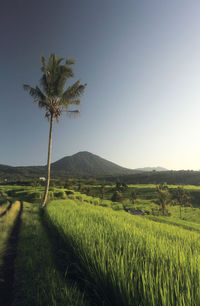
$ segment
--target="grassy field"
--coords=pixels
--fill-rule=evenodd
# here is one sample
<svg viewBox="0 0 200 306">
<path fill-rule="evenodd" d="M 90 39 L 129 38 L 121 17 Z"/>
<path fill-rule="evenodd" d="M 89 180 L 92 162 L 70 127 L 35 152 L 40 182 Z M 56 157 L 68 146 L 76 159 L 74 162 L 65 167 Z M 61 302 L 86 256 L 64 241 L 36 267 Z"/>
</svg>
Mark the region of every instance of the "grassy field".
<svg viewBox="0 0 200 306">
<path fill-rule="evenodd" d="M 55 226 L 62 238 L 77 258 L 77 261 L 81 263 L 82 269 L 88 273 L 88 277 L 100 296 L 104 298 L 106 304 L 111 305 L 197 305 L 200 301 L 200 274 L 199 251 L 199 233 L 183 229 L 183 228 L 167 224 L 159 223 L 137 216 L 131 216 L 124 212 L 115 212 L 107 208 L 95 207 L 84 203 L 69 201 L 52 201 L 46 211 L 49 222 Z M 71 216 L 66 220 L 66 216 Z"/>
<path fill-rule="evenodd" d="M 124 203 L 113 203 L 110 199 L 114 186 L 107 186 L 104 199 L 100 198 L 99 186 L 93 187 L 94 196 L 89 196 L 80 192 L 51 186 L 47 208 L 41 213 L 39 203 L 44 191 L 44 187 L 18 186 L 0 186 L 0 217 L 0 246 L 0 294 L 4 305 L 105 305 L 192 305 L 200 305 L 200 263 L 199 259 L 200 217 L 198 198 L 200 191 L 200 187 L 186 186 L 191 193 L 194 201 L 196 198 L 196 207 L 182 207 L 182 219 L 179 218 L 179 206 L 168 206 L 171 216 L 157 216 L 152 213 L 160 208 L 155 200 L 156 185 L 130 185 L 123 195 L 123 201 L 127 200 L 132 190 L 136 188 L 138 197 L 134 209 L 142 209 L 149 213 L 144 216 L 134 216 L 124 211 Z M 170 190 L 178 186 L 169 186 Z"/>
</svg>

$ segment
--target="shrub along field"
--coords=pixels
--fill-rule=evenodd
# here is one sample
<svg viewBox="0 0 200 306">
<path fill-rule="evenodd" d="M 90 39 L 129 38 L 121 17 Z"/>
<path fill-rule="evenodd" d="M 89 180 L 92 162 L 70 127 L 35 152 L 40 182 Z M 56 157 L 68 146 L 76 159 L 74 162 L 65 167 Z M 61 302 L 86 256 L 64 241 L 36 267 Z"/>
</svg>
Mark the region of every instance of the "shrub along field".
<svg viewBox="0 0 200 306">
<path fill-rule="evenodd" d="M 60 187 L 51 187 L 47 206 L 42 212 L 39 208 L 39 202 L 43 196 L 44 186 L 0 186 L 0 294 L 3 305 L 117 305 L 200 305 L 200 262 L 199 257 L 200 219 L 199 201 L 200 187 L 188 186 L 184 187 L 189 190 L 195 207 L 182 207 L 182 220 L 179 215 L 179 206 L 168 206 L 171 216 L 158 216 L 153 213 L 160 208 L 156 199 L 156 185 L 132 185 L 122 191 L 123 197 L 122 202 L 114 202 L 110 200 L 114 192 L 115 186 L 104 186 L 102 200 L 102 185 L 90 187 L 90 195 L 86 195 L 78 185 L 76 191 Z M 123 209 L 129 205 L 134 209 L 143 209 L 147 213 L 143 216 L 135 216 L 128 213 Z M 132 204 L 131 199 L 131 194 L 135 190 L 138 198 Z M 179 187 L 173 185 L 168 188 L 173 189 Z"/>
<path fill-rule="evenodd" d="M 143 202 L 148 204 L 153 203 L 155 202 L 157 197 L 156 193 L 156 189 L 157 185 L 151 184 L 137 184 L 135 185 L 125 185 L 127 186 L 123 191 L 123 186 L 122 189 L 122 196 L 124 200 L 130 199 L 132 191 L 134 190 L 135 191 L 137 195 L 137 199 L 141 204 L 142 200 Z M 199 207 L 200 209 L 200 187 L 198 186 L 186 185 L 187 186 L 182 186 L 184 189 L 188 191 L 191 195 L 191 202 L 194 208 L 195 207 Z M 116 189 L 116 185 L 105 185 L 104 188 L 103 197 L 104 199 L 108 199 L 110 200 L 115 189 Z M 102 198 L 102 191 L 101 193 L 102 187 L 101 185 L 93 186 L 92 185 L 86 188 L 87 189 L 89 189 L 89 193 L 94 196 Z M 168 185 L 169 190 L 171 191 L 179 187 L 179 185 Z M 85 191 L 86 190 L 83 186 L 83 191 Z"/>
</svg>

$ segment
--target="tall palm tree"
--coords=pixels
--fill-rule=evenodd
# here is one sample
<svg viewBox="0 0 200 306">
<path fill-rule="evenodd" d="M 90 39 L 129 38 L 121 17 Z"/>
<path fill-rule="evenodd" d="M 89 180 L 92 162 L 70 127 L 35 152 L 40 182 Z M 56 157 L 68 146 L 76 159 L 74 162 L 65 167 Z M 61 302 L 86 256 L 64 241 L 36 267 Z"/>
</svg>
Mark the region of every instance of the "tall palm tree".
<svg viewBox="0 0 200 306">
<path fill-rule="evenodd" d="M 27 85 L 23 85 L 24 89 L 28 91 L 30 95 L 34 98 L 34 101 L 40 108 L 45 110 L 45 117 L 50 121 L 49 140 L 48 148 L 47 169 L 47 175 L 46 186 L 44 196 L 42 202 L 42 208 L 46 205 L 50 180 L 50 163 L 51 159 L 52 139 L 52 134 L 54 118 L 58 124 L 60 116 L 64 112 L 71 114 L 77 114 L 80 112 L 78 110 L 74 110 L 70 111 L 69 108 L 70 105 L 80 105 L 80 97 L 85 91 L 86 84 L 82 85 L 79 79 L 72 85 L 67 88 L 65 88 L 67 80 L 74 76 L 72 69 L 72 65 L 74 64 L 74 60 L 68 58 L 62 65 L 63 58 L 60 58 L 54 54 L 51 54 L 48 60 L 41 56 L 41 60 L 42 66 L 41 65 L 42 76 L 40 80 L 41 89 L 39 86 L 33 87 Z"/>
</svg>

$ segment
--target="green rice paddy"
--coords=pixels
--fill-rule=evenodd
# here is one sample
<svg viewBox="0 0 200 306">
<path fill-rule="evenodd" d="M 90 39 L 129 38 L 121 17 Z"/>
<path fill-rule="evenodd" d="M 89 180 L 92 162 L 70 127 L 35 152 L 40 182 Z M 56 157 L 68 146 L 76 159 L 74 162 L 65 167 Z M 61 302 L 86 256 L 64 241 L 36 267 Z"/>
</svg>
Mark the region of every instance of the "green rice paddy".
<svg viewBox="0 0 200 306">
<path fill-rule="evenodd" d="M 134 216 L 124 211 L 124 203 L 114 203 L 110 200 L 111 186 L 107 187 L 104 199 L 99 198 L 97 185 L 95 196 L 89 196 L 73 190 L 69 191 L 64 188 L 51 187 L 48 204 L 45 210 L 41 211 L 38 206 L 43 194 L 44 187 L 18 186 L 0 186 L 0 215 L 4 213 L 0 219 L 0 273 L 1 285 L 4 281 L 2 270 L 5 274 L 6 262 L 5 255 L 14 252 L 12 257 L 14 269 L 11 289 L 0 286 L 0 294 L 12 295 L 12 305 L 108 305 L 124 306 L 135 305 L 200 305 L 200 214 L 199 203 L 200 187 L 186 186 L 192 195 L 195 206 L 182 208 L 183 219 L 179 219 L 179 206 L 168 206 L 170 216 L 158 216 L 152 213 L 158 208 L 155 198 L 155 185 L 136 185 L 129 186 L 125 193 L 125 201 L 130 204 L 128 196 L 133 188 L 137 190 L 138 197 L 133 209 L 141 209 L 146 212 L 146 216 Z M 10 244 L 10 237 L 15 228 L 16 220 L 20 220 L 15 251 Z M 20 216 L 20 202 L 23 203 L 23 210 Z M 173 189 L 178 186 L 168 186 Z"/>
</svg>

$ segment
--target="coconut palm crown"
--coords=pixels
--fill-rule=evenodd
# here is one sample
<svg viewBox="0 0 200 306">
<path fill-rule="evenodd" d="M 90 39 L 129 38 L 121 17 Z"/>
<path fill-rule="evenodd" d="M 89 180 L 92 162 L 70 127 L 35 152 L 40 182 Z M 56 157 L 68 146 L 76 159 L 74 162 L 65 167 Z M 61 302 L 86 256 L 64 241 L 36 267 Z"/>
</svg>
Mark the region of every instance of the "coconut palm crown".
<svg viewBox="0 0 200 306">
<path fill-rule="evenodd" d="M 42 203 L 43 208 L 46 204 L 50 180 L 50 163 L 51 157 L 52 137 L 52 133 L 54 118 L 58 123 L 60 117 L 63 112 L 67 112 L 69 114 L 77 114 L 80 112 L 78 110 L 74 110 L 70 111 L 69 108 L 70 105 L 80 105 L 80 98 L 83 93 L 84 95 L 86 84 L 82 85 L 80 80 L 76 81 L 73 85 L 66 87 L 67 80 L 75 76 L 74 75 L 72 69 L 72 65 L 74 64 L 74 60 L 68 59 L 62 64 L 64 58 L 60 58 L 54 54 L 51 54 L 47 62 L 43 55 L 41 58 L 42 67 L 41 65 L 42 76 L 40 80 L 40 86 L 32 87 L 29 85 L 23 85 L 24 89 L 33 97 L 34 101 L 40 108 L 45 110 L 45 116 L 49 119 L 50 123 L 49 138 L 48 154 L 47 165 L 47 176 L 45 192 L 44 197 Z"/>
</svg>

